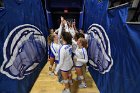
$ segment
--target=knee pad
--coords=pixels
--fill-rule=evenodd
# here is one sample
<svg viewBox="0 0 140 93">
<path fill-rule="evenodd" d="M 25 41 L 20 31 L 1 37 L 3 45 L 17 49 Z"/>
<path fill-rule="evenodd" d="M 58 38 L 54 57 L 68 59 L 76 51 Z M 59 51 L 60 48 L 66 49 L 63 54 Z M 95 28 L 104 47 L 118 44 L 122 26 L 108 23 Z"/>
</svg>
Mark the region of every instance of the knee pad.
<svg viewBox="0 0 140 93">
<path fill-rule="evenodd" d="M 84 78 L 83 74 L 82 76 L 79 76 L 79 77 L 82 81 Z"/>
<path fill-rule="evenodd" d="M 67 80 L 63 80 L 63 81 L 66 85 L 69 81 L 68 78 Z"/>
</svg>

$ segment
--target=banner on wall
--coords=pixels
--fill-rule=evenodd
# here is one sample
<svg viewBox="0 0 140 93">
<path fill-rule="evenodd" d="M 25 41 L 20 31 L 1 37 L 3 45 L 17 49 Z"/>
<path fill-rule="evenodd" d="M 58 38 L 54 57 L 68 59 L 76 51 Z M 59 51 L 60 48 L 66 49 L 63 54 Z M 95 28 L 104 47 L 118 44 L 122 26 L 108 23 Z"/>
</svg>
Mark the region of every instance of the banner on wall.
<svg viewBox="0 0 140 93">
<path fill-rule="evenodd" d="M 102 20 L 104 20 L 103 17 L 105 14 L 108 7 L 108 0 L 85 0 L 85 7 L 84 12 L 85 10 L 84 19 L 84 30 L 87 31 L 89 26 L 93 24 L 94 23 L 101 24 Z"/>
<path fill-rule="evenodd" d="M 43 10 L 41 3 L 41 0 L 35 0 L 37 1 L 31 0 L 3 0 L 4 2 L 4 7 L 0 9 L 0 55 L 1 53 L 0 60 L 0 93 L 25 93 L 29 92 L 33 85 L 38 75 L 45 63 L 47 46 L 46 43 L 47 31 L 44 13 Z"/>
<path fill-rule="evenodd" d="M 86 25 L 88 29 L 87 32 L 89 35 L 89 46 L 88 50 L 89 62 L 89 69 L 90 73 L 95 81 L 96 84 L 100 92 L 101 93 L 131 93 L 136 92 L 134 93 L 139 93 L 140 89 L 140 75 L 138 74 L 140 71 L 140 49 L 139 51 L 140 45 L 140 24 L 127 24 L 126 22 L 128 11 L 128 4 L 116 7 L 105 11 L 100 11 L 99 9 L 95 10 L 91 8 L 99 4 L 93 4 L 97 2 L 91 2 L 92 0 L 86 2 L 92 4 L 89 6 L 85 6 L 87 7 L 85 11 L 90 11 L 91 15 L 88 16 L 88 19 L 84 19 L 89 23 Z M 104 16 L 102 14 L 100 19 L 98 19 L 93 16 L 98 16 L 91 13 L 94 11 L 104 12 Z M 101 19 L 105 19 L 103 20 L 99 20 Z"/>
</svg>

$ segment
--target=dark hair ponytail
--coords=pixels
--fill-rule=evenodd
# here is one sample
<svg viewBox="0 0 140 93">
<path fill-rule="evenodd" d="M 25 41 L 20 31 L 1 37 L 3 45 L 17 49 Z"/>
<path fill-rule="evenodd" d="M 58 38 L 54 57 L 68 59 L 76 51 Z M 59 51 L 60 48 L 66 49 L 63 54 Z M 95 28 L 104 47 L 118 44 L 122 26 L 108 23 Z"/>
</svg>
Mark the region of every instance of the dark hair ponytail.
<svg viewBox="0 0 140 93">
<path fill-rule="evenodd" d="M 72 44 L 72 35 L 68 32 L 63 31 L 62 34 L 62 36 L 63 40 L 67 42 L 67 44 L 73 45 Z"/>
</svg>

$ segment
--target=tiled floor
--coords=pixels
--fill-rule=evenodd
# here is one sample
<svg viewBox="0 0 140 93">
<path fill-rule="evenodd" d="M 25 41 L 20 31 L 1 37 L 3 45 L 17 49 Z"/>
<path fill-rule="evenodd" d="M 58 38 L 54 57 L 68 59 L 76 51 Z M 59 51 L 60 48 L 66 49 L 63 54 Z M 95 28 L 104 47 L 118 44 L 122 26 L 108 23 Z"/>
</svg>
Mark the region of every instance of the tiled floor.
<svg viewBox="0 0 140 93">
<path fill-rule="evenodd" d="M 49 76 L 48 73 L 48 64 L 46 64 L 46 65 L 41 72 L 31 91 L 30 93 L 62 93 L 62 91 L 64 87 L 65 86 L 57 82 L 57 77 L 55 76 Z M 85 73 L 85 74 L 87 86 L 87 88 L 81 89 L 78 88 L 78 81 L 74 81 L 74 85 L 72 86 L 71 87 L 72 93 L 99 93 L 99 92 L 93 80 L 88 72 Z M 74 78 L 76 77 L 75 72 L 76 71 L 72 71 L 73 75 L 73 79 Z"/>
</svg>

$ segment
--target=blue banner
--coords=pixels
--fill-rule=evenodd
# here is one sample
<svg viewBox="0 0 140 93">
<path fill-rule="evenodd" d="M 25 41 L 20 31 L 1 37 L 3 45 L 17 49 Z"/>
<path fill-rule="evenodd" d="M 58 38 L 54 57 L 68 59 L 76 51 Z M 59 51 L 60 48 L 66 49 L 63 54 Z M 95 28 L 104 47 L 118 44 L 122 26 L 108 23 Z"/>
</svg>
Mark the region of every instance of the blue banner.
<svg viewBox="0 0 140 93">
<path fill-rule="evenodd" d="M 47 47 L 46 43 L 47 31 L 44 13 L 43 10 L 41 3 L 41 0 L 3 0 L 4 2 L 4 7 L 0 9 L 0 55 L 1 53 L 0 60 L 0 93 L 29 93 L 30 90 L 35 82 L 36 79 L 46 62 L 46 53 Z"/>
<path fill-rule="evenodd" d="M 100 92 L 101 93 L 139 93 L 140 91 L 140 85 L 139 87 L 140 81 L 140 75 L 138 74 L 140 71 L 140 24 L 127 24 L 126 22 L 128 11 L 128 5 L 123 5 L 105 11 L 95 10 L 96 11 L 105 12 L 99 20 L 93 17 L 98 15 L 92 15 L 88 16 L 88 20 L 92 20 L 87 24 L 92 24 L 87 27 L 88 28 L 89 40 L 89 46 L 88 50 L 89 62 L 89 70 Z M 90 7 L 97 7 L 93 4 L 97 2 L 92 2 L 92 6 L 88 6 L 88 11 L 92 10 L 91 9 Z M 103 19 L 102 22 L 100 19 Z"/>
<path fill-rule="evenodd" d="M 51 12 L 46 9 L 46 13 L 47 17 L 48 28 L 51 29 L 53 28 L 52 17 L 52 16 Z"/>
<path fill-rule="evenodd" d="M 94 23 L 96 23 L 100 24 L 102 21 L 103 19 L 104 21 L 103 17 L 105 14 L 108 7 L 108 0 L 85 0 L 85 8 L 84 12 L 85 10 L 84 19 L 84 30 L 87 31 L 89 26 Z"/>
<path fill-rule="evenodd" d="M 83 27 L 83 20 L 84 12 L 82 11 L 80 12 L 79 21 L 79 29 L 82 29 Z"/>
</svg>

